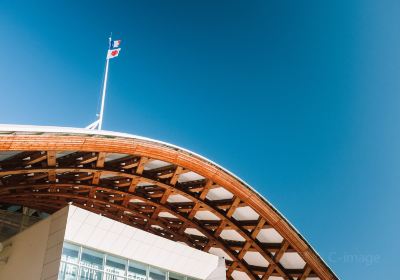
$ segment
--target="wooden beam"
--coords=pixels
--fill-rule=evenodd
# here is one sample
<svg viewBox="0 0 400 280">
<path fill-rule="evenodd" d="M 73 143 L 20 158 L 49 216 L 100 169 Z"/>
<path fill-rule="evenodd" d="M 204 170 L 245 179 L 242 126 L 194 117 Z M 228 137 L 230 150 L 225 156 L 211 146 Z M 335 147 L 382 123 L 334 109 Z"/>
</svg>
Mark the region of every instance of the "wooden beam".
<svg viewBox="0 0 400 280">
<path fill-rule="evenodd" d="M 274 255 L 274 259 L 275 263 L 270 263 L 266 272 L 263 276 L 262 278 L 263 280 L 267 280 L 272 274 L 275 270 L 277 266 L 276 263 L 280 263 L 279 262 L 283 255 L 285 253 L 289 246 L 289 241 L 288 243 L 285 239 L 282 243 L 281 249 Z"/>
<path fill-rule="evenodd" d="M 240 260 L 243 259 L 244 256 L 252 245 L 253 242 L 251 241 L 247 241 L 240 252 L 239 251 L 238 257 Z"/>
<path fill-rule="evenodd" d="M 227 212 L 226 217 L 231 218 L 233 214 L 239 205 L 240 201 L 240 198 L 236 197 L 235 198 L 231 206 Z"/>
<path fill-rule="evenodd" d="M 304 269 L 304 271 L 300 277 L 299 276 L 298 280 L 306 280 L 306 279 L 310 274 L 312 270 L 310 266 L 308 265 L 306 265 Z"/>
<path fill-rule="evenodd" d="M 212 241 L 212 243 L 223 249 L 234 261 L 239 261 L 235 255 L 221 242 L 212 235 L 197 224 L 178 213 L 171 210 L 164 205 L 151 201 L 147 201 L 145 202 L 156 207 L 156 211 L 163 211 L 168 212 L 178 217 L 185 223 L 190 227 L 198 229 L 199 231 Z M 34 197 L 38 198 L 43 197 L 54 197 L 54 195 L 50 193 L 37 193 L 33 194 L 30 192 L 28 193 L 12 194 L 1 196 L 0 200 L 4 200 L 8 201 L 13 200 L 18 200 L 24 197 Z M 95 197 L 93 198 L 88 198 L 93 202 L 100 203 L 106 205 L 110 205 L 110 209 L 132 211 L 132 210 L 121 205 L 111 203 L 110 201 L 105 202 Z M 87 201 L 88 197 L 67 193 L 59 192 L 56 197 L 62 197 L 70 199 L 80 199 L 83 201 Z M 132 198 L 137 198 L 144 199 L 136 195 L 123 193 L 125 192 L 113 190 L 116 193 L 129 195 Z M 244 270 L 251 279 L 255 279 L 254 275 L 245 266 Z M 101 187 L 95 187 L 95 191 L 110 191 L 109 189 Z M 59 184 L 57 187 L 62 188 Z"/>
<path fill-rule="evenodd" d="M 175 187 L 174 190 L 177 194 L 180 194 L 190 198 L 194 203 L 198 203 L 201 207 L 213 213 L 218 216 L 222 220 L 226 220 L 229 227 L 235 230 L 244 237 L 247 241 L 251 240 L 251 234 L 246 230 L 237 225 L 236 221 L 232 220 L 228 215 L 221 213 L 216 209 L 202 201 L 197 198 L 191 194 L 183 191 Z M 268 252 L 264 251 L 256 242 L 252 244 L 269 263 L 275 263 L 275 262 Z M 117 177 L 122 177 L 133 178 L 138 177 L 138 175 L 112 171 L 104 170 L 100 172 L 103 172 L 107 174 L 112 174 Z M 158 181 L 155 181 L 148 178 L 141 177 L 143 181 L 151 182 L 164 190 L 173 187 Z M 86 168 L 75 168 L 71 169 L 63 168 L 61 169 L 56 169 L 66 171 L 70 170 L 73 172 L 89 172 L 92 170 L 92 172 L 96 170 Z M 286 274 L 285 270 L 281 265 L 277 264 L 276 269 L 280 272 L 282 276 L 288 277 Z M 145 197 L 145 199 L 152 198 L 161 197 L 164 192 L 160 190 L 160 194 L 154 193 L 153 195 Z M 233 210 L 240 203 L 240 199 L 236 198 L 232 207 L 231 214 L 233 214 Z M 14 170 L 10 171 L 7 171 L 12 173 L 16 172 L 17 174 L 21 172 L 32 172 L 32 170 L 21 170 L 19 171 Z M 235 252 L 230 251 L 231 255 Z M 0 177 L 2 173 L 0 170 Z M 41 172 L 44 169 L 40 169 Z M 181 214 L 182 213 L 176 212 L 177 213 Z"/>
<path fill-rule="evenodd" d="M 132 178 L 129 186 L 128 192 L 130 193 L 134 193 L 139 182 L 140 182 L 140 178 L 138 177 L 134 178 Z"/>
<path fill-rule="evenodd" d="M 238 263 L 237 262 L 233 262 L 229 267 L 226 273 L 227 278 L 228 277 L 232 277 L 231 276 L 233 272 L 236 268 L 238 265 Z"/>
<path fill-rule="evenodd" d="M 259 233 L 264 226 L 266 222 L 266 220 L 261 217 L 260 217 L 256 227 L 255 228 L 252 232 L 251 234 L 251 238 L 254 240 L 256 239 Z"/>
<path fill-rule="evenodd" d="M 144 168 L 145 164 L 149 161 L 149 158 L 147 157 L 141 157 L 138 163 L 137 169 L 136 170 L 136 174 L 140 174 L 139 175 L 143 173 Z"/>
<path fill-rule="evenodd" d="M 28 157 L 29 159 L 25 161 L 24 159 L 23 164 L 25 166 L 32 165 L 39 162 L 43 161 L 47 159 L 47 153 L 42 151 L 43 152 L 36 152 L 31 155 Z"/>
<path fill-rule="evenodd" d="M 201 193 L 199 196 L 199 199 L 203 201 L 204 201 L 209 191 L 214 184 L 211 180 L 207 180 Z"/>
<path fill-rule="evenodd" d="M 81 157 L 80 156 L 77 160 L 77 164 L 82 165 L 97 161 L 98 157 L 97 153 L 93 152 L 91 153 L 87 153 Z"/>
<path fill-rule="evenodd" d="M 183 168 L 179 166 L 177 166 L 172 176 L 170 181 L 170 185 L 174 185 L 173 186 L 177 183 L 179 176 L 183 170 Z"/>
<path fill-rule="evenodd" d="M 104 166 L 106 155 L 106 153 L 104 152 L 99 152 L 97 156 L 96 164 L 96 168 L 103 168 Z"/>
<path fill-rule="evenodd" d="M 55 167 L 56 165 L 56 151 L 47 151 L 47 166 L 50 167 Z M 55 170 L 50 170 L 48 173 L 48 180 L 51 182 L 56 182 L 56 174 Z"/>
</svg>

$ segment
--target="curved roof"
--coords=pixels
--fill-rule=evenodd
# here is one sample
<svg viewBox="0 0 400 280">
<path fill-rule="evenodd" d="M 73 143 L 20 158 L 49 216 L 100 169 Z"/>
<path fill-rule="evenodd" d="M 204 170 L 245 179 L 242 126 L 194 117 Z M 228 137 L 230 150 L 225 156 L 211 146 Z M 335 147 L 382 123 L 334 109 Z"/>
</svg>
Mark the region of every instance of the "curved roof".
<svg viewBox="0 0 400 280">
<path fill-rule="evenodd" d="M 338 279 L 330 269 L 301 235 L 269 202 L 241 179 L 209 160 L 185 149 L 159 141 L 123 133 L 71 128 L 8 125 L 0 125 L 0 203 L 23 205 L 51 213 L 71 202 L 75 205 L 156 234 L 226 258 L 227 278 L 240 279 Z"/>
</svg>

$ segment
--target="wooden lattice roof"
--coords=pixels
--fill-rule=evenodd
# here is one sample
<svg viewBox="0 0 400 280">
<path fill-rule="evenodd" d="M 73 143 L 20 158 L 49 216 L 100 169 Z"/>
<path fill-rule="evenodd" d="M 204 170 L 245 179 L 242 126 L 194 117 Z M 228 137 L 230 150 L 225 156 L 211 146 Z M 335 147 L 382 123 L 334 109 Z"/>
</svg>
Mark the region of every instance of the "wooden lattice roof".
<svg viewBox="0 0 400 280">
<path fill-rule="evenodd" d="M 14 126 L 0 126 L 0 203 L 26 206 L 51 213 L 70 203 L 155 234 L 186 244 L 195 248 L 225 257 L 227 266 L 227 277 L 239 280 L 246 279 L 314 279 L 338 279 L 335 275 L 304 239 L 277 210 L 243 181 L 214 163 L 194 153 L 172 145 L 153 140 L 125 134 L 65 128 Z"/>
</svg>

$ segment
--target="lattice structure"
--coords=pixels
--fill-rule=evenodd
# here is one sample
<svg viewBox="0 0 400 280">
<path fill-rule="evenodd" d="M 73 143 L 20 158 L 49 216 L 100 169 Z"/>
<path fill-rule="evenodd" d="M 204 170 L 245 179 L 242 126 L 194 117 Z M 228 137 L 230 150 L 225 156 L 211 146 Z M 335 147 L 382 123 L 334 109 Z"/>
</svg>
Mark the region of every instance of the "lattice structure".
<svg viewBox="0 0 400 280">
<path fill-rule="evenodd" d="M 338 279 L 300 235 L 269 203 L 236 177 L 208 160 L 180 148 L 155 141 L 126 135 L 102 134 L 86 131 L 48 131 L 37 127 L 36 131 L 3 131 L 0 137 L 0 203 L 26 206 L 51 213 L 70 203 L 141 229 L 226 258 L 227 277 L 235 279 Z"/>
</svg>

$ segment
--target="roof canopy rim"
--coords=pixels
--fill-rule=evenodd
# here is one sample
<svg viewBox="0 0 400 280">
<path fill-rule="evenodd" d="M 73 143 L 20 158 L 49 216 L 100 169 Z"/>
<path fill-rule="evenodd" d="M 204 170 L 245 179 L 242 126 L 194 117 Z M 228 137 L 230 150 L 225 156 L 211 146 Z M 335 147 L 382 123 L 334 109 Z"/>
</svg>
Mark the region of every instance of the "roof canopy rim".
<svg viewBox="0 0 400 280">
<path fill-rule="evenodd" d="M 297 235 L 298 237 L 302 239 L 305 243 L 313 252 L 325 265 L 330 270 L 333 275 L 335 275 L 331 268 L 329 267 L 310 244 L 282 213 L 277 210 L 268 200 L 252 187 L 247 182 L 223 167 L 209 159 L 202 156 L 185 148 L 161 141 L 136 135 L 125 133 L 101 130 L 93 130 L 81 128 L 66 127 L 48 126 L 20 125 L 4 124 L 0 124 L 0 136 L 21 132 L 22 133 L 32 133 L 32 135 L 45 133 L 54 134 L 58 134 L 68 136 L 81 136 L 83 137 L 94 136 L 110 138 L 129 139 L 142 141 L 167 147 L 187 154 L 214 166 L 223 172 L 231 176 L 247 189 L 248 189 L 256 195 L 285 221 Z"/>
</svg>

